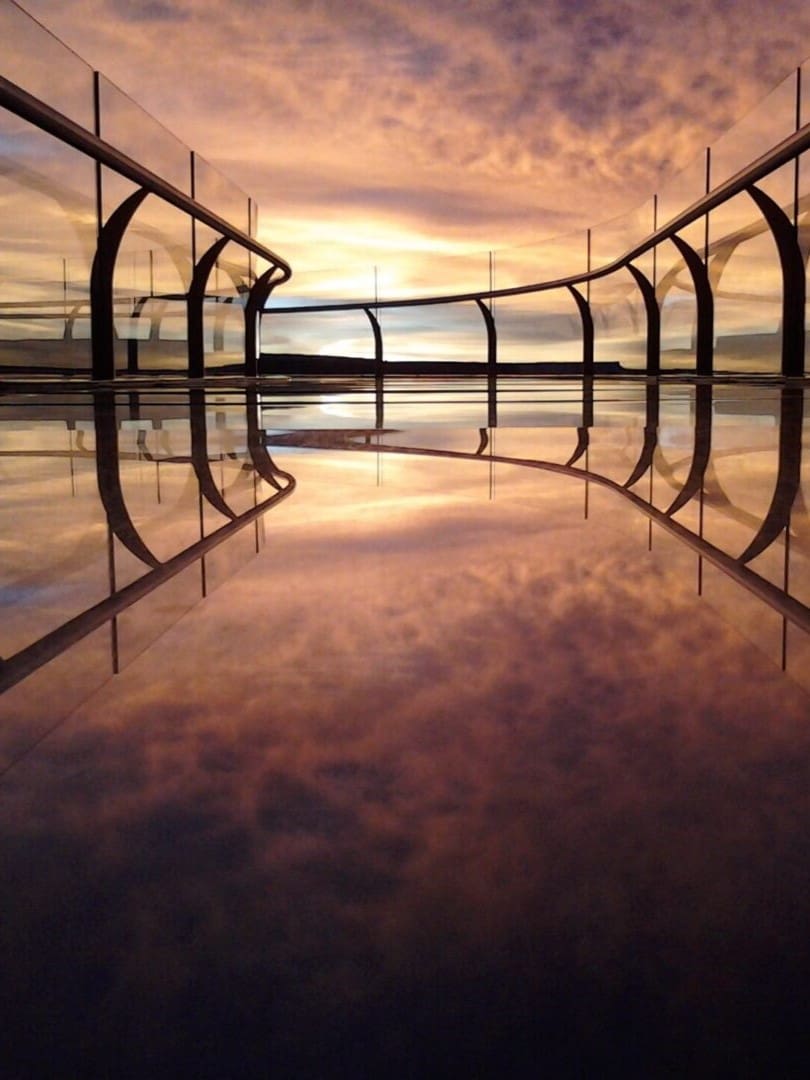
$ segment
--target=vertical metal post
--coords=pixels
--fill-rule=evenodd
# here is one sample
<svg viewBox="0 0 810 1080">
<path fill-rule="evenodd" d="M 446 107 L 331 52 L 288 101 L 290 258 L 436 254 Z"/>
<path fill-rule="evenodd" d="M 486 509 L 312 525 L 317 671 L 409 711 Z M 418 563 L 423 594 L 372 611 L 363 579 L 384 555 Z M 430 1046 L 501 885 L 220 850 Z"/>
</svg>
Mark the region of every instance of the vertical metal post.
<svg viewBox="0 0 810 1080">
<path fill-rule="evenodd" d="M 592 267 L 592 242 L 591 229 L 588 227 L 586 237 L 586 266 L 588 274 L 590 274 Z M 591 286 L 590 279 L 586 283 L 586 300 L 590 303 Z"/>
<path fill-rule="evenodd" d="M 706 147 L 706 153 L 705 176 L 705 194 L 708 195 L 711 189 L 711 147 Z M 704 241 L 704 265 L 708 266 L 710 231 L 708 211 L 705 216 Z"/>
<path fill-rule="evenodd" d="M 800 185 L 800 154 L 794 160 L 794 204 L 793 221 L 794 227 L 798 232 L 798 217 Z M 796 71 L 796 90 L 795 113 L 795 130 L 798 131 L 802 124 L 801 107 L 802 83 L 802 69 L 800 65 Z"/>
<path fill-rule="evenodd" d="M 655 289 L 657 286 L 657 245 L 653 247 L 652 256 L 653 260 L 652 275 L 652 284 Z M 658 226 L 658 193 L 653 195 L 653 233 L 657 232 Z"/>
</svg>

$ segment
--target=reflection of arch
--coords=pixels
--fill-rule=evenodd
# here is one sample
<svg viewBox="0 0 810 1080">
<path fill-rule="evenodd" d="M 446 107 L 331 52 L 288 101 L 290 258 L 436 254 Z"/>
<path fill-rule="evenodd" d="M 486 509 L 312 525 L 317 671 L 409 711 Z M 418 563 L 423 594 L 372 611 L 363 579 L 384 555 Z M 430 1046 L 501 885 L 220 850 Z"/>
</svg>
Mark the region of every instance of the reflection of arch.
<svg viewBox="0 0 810 1080">
<path fill-rule="evenodd" d="M 660 409 L 660 392 L 657 382 L 646 386 L 646 414 L 643 446 L 638 460 L 628 479 L 623 486 L 628 489 L 633 487 L 647 472 L 652 466 L 655 450 L 658 444 L 658 432 Z"/>
<path fill-rule="evenodd" d="M 695 412 L 694 449 L 690 470 L 683 488 L 665 512 L 668 517 L 673 515 L 695 496 L 702 487 L 711 451 L 712 419 L 712 406 L 713 388 L 711 384 L 700 384 L 695 389 Z"/>
<path fill-rule="evenodd" d="M 207 441 L 207 426 L 205 408 L 205 392 L 200 389 L 190 389 L 189 394 L 191 445 L 191 453 L 192 465 L 199 484 L 200 492 L 212 507 L 224 516 L 232 520 L 236 517 L 234 511 L 228 506 L 216 485 L 211 472 Z"/>
<path fill-rule="evenodd" d="M 803 415 L 803 392 L 801 388 L 784 386 L 781 395 L 779 442 L 779 462 L 777 478 L 770 506 L 760 529 L 739 558 L 740 562 L 745 563 L 762 553 L 789 526 L 792 508 L 800 487 Z"/>
<path fill-rule="evenodd" d="M 99 492 L 112 534 L 117 537 L 128 550 L 140 560 L 153 568 L 159 566 L 160 562 L 143 541 L 134 525 L 127 509 L 121 484 L 119 464 L 118 431 L 114 398 L 110 393 L 94 393 L 94 420 L 96 435 L 96 469 Z"/>
<path fill-rule="evenodd" d="M 370 307 L 364 307 L 363 309 L 371 325 L 374 340 L 375 356 L 375 368 L 378 376 L 382 376 L 383 362 L 383 341 L 381 328 L 379 320 Z"/>
</svg>

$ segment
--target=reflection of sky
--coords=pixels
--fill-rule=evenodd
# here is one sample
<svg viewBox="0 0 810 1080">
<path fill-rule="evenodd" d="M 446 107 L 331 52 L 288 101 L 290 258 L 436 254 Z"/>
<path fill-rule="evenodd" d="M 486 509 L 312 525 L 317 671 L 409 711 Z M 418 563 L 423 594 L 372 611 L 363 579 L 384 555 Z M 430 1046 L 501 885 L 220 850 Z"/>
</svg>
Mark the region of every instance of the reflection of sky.
<svg viewBox="0 0 810 1080">
<path fill-rule="evenodd" d="M 296 475 L 296 494 L 267 517 L 265 551 L 76 711 L 67 723 L 3 778 L 3 1005 L 18 1021 L 6 1036 L 11 1073 L 42 1075 L 56 1060 L 69 1075 L 177 1076 L 193 1065 L 198 1076 L 280 1076 L 603 1075 L 608 1067 L 625 1076 L 774 1073 L 805 1036 L 808 769 L 807 696 L 694 595 L 694 565 L 656 542 L 651 555 L 637 517 L 606 493 L 584 522 L 582 482 L 502 465 L 487 463 L 276 447 L 272 457 Z M 617 446 L 639 446 L 643 400 L 610 390 L 601 412 L 619 422 L 595 429 L 606 462 Z M 564 460 L 573 443 L 570 427 L 494 431 L 497 449 Z M 411 435 L 474 450 L 477 435 L 427 427 Z M 389 431 L 386 441 L 408 443 L 408 432 Z"/>
</svg>

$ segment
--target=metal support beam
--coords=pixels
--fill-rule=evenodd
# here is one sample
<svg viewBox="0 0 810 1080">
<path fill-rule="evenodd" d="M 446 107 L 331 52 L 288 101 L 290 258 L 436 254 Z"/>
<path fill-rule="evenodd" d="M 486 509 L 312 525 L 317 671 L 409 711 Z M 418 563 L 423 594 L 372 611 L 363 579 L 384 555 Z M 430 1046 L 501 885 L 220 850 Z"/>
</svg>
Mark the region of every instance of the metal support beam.
<svg viewBox="0 0 810 1080">
<path fill-rule="evenodd" d="M 257 278 L 249 290 L 244 308 L 245 366 L 245 377 L 256 377 L 258 373 L 259 321 L 261 312 L 274 287 L 287 278 L 272 279 L 276 267 L 271 267 Z"/>
</svg>

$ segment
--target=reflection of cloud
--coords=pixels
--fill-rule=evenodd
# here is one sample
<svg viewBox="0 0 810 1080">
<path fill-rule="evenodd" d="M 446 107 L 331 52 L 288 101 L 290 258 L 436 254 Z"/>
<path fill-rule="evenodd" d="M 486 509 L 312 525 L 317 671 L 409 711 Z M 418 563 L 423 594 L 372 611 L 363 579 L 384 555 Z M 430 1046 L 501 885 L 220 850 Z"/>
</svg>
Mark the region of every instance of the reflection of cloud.
<svg viewBox="0 0 810 1080">
<path fill-rule="evenodd" d="M 571 1075 L 571 1061 L 598 1064 L 608 1054 L 632 1067 L 632 1046 L 656 1067 L 699 1046 L 739 1062 L 764 1056 L 765 1031 L 792 1010 L 793 975 L 807 974 L 794 949 L 803 940 L 804 860 L 795 853 L 808 824 L 806 698 L 710 615 L 624 525 L 623 511 L 581 527 L 581 487 L 549 476 L 502 478 L 495 504 L 486 502 L 486 465 L 385 460 L 383 487 L 375 488 L 375 458 L 355 456 L 339 471 L 323 453 L 296 456 L 297 494 L 268 526 L 267 552 L 80 711 L 72 725 L 6 779 L 4 910 L 17 964 L 24 959 L 18 941 L 56 943 L 48 957 L 52 996 L 60 1002 L 67 983 L 81 988 L 83 1012 L 69 1004 L 50 1026 L 73 1048 L 92 1032 L 98 1054 L 125 1045 L 137 1070 L 193 1051 L 202 1029 L 216 1067 L 256 1076 L 272 1053 L 292 1075 L 323 1075 L 338 1060 L 352 1073 L 414 1075 L 408 1055 L 420 1046 L 491 1074 L 504 1053 Z M 40 1016 L 39 987 L 17 993 L 24 1017 Z M 741 1021 L 755 987 L 760 1024 Z M 766 968 L 770 990 L 763 1003 L 757 974 Z M 26 902 L 7 885 L 25 879 Z M 81 913 L 89 887 L 92 918 Z"/>
</svg>

